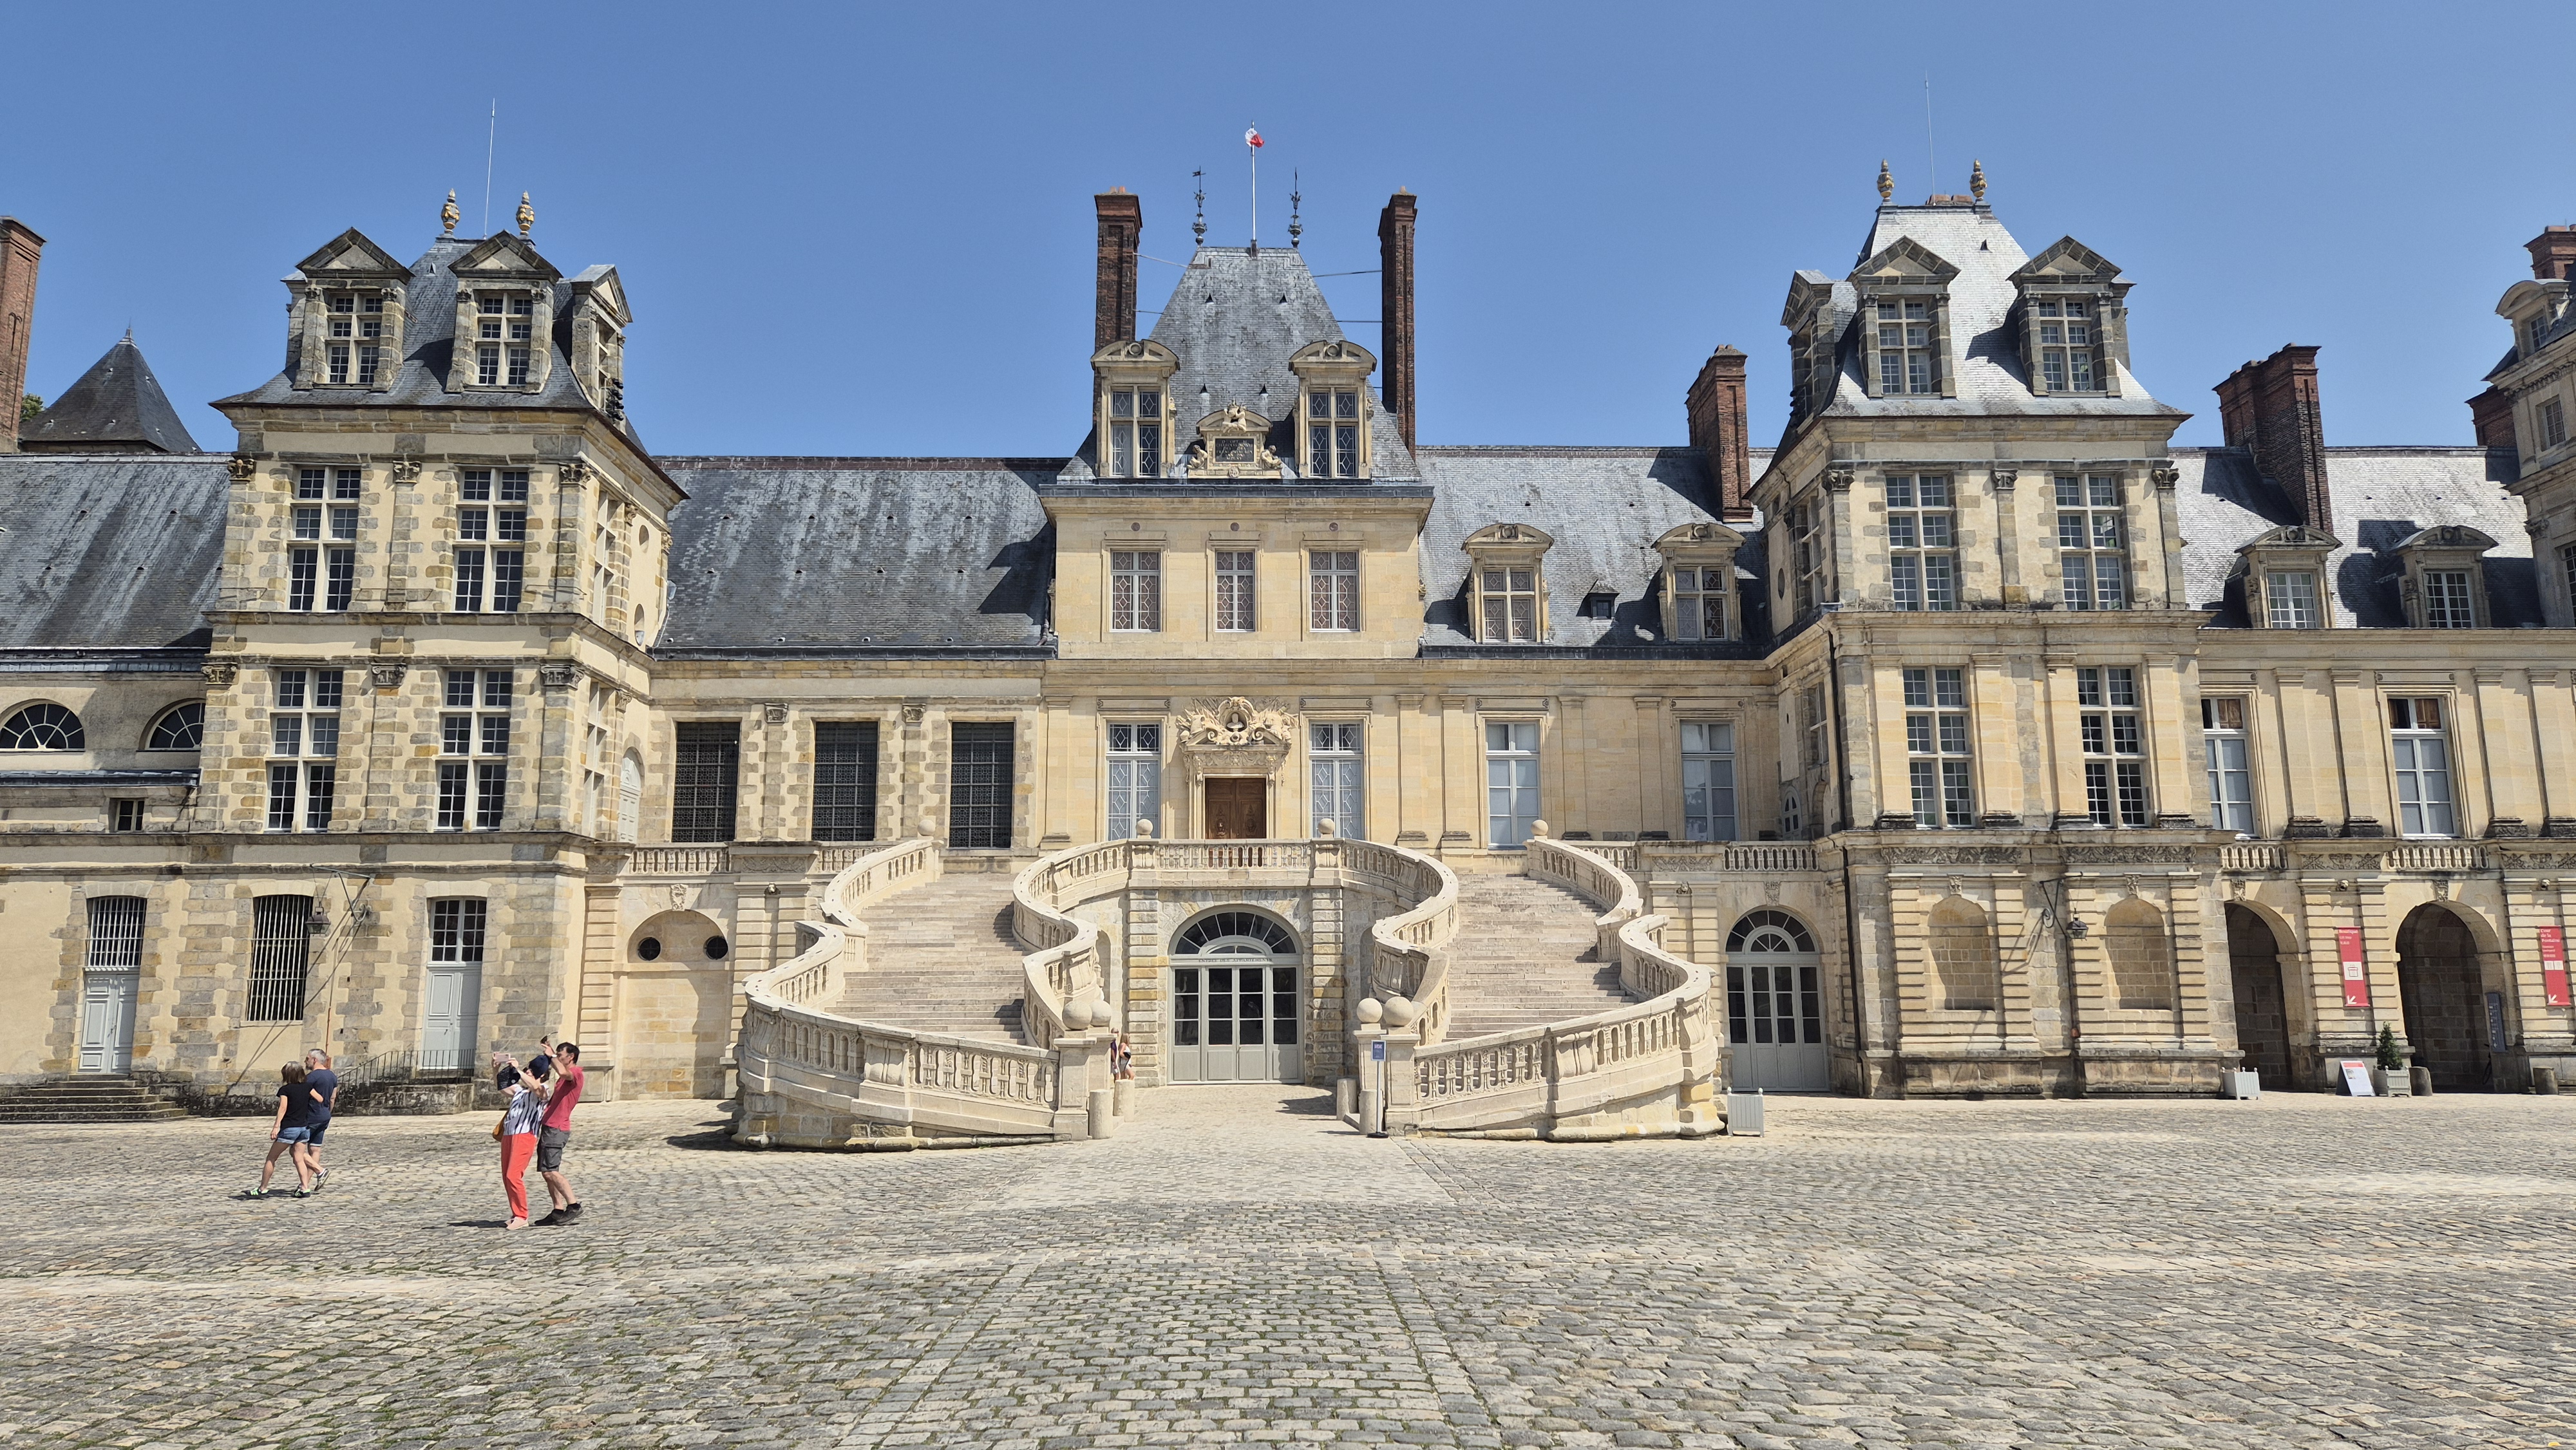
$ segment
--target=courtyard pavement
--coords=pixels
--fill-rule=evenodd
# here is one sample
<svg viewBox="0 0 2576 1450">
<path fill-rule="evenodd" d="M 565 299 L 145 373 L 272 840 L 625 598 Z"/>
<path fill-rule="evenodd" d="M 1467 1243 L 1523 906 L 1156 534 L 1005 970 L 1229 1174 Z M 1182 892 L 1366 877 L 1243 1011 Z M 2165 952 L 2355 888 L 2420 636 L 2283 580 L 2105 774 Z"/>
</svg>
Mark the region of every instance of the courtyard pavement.
<svg viewBox="0 0 2576 1450">
<path fill-rule="evenodd" d="M 2576 1097 L 1936 1104 L 1774 1099 L 1768 1138 L 1608 1145 L 1369 1140 L 1349 1133 L 1304 1089 L 1149 1091 L 1115 1140 L 1051 1147 L 877 1155 L 731 1151 L 708 1103 L 584 1105 L 568 1165 L 589 1206 L 579 1225 L 505 1235 L 488 1117 L 342 1120 L 328 1149 L 335 1185 L 312 1201 L 232 1201 L 257 1171 L 261 1123 L 1 1128 L 0 1446 L 1097 1446 L 1259 1443 L 1604 1446 L 2542 1447 L 2576 1439 Z"/>
</svg>

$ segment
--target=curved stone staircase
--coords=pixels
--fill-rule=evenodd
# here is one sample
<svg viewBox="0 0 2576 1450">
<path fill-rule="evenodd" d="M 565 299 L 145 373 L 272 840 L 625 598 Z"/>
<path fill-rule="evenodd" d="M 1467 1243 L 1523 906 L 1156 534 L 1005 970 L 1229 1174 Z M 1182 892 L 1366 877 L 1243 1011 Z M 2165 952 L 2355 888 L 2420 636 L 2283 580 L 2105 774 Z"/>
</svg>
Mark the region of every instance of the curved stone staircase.
<svg viewBox="0 0 2576 1450">
<path fill-rule="evenodd" d="M 843 996 L 830 1010 L 841 1016 L 923 1031 L 1026 1044 L 1022 1025 L 1023 951 L 1012 932 L 1012 876 L 1001 873 L 951 874 L 880 899 L 860 915 L 868 934 L 865 967 L 848 975 Z"/>
<path fill-rule="evenodd" d="M 1460 874 L 1460 941 L 1470 947 L 1457 953 L 1449 971 L 1450 1041 L 1546 1025 L 1589 1016 L 1632 1000 L 1620 985 L 1618 963 L 1598 960 L 1596 908 L 1571 891 L 1550 882 L 1523 875 Z"/>
</svg>

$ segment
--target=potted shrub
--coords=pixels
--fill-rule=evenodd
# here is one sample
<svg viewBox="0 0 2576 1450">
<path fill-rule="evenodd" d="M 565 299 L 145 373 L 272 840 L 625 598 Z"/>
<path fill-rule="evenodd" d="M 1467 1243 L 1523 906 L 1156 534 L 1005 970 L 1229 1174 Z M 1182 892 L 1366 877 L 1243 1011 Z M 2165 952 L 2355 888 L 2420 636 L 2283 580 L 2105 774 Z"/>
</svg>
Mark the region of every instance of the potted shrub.
<svg viewBox="0 0 2576 1450">
<path fill-rule="evenodd" d="M 2370 1071 L 2374 1091 L 2382 1096 L 2408 1095 L 2409 1089 L 2405 1060 L 2398 1046 L 2391 1025 L 2382 1025 L 2374 1049 L 2374 1063 Z"/>
</svg>

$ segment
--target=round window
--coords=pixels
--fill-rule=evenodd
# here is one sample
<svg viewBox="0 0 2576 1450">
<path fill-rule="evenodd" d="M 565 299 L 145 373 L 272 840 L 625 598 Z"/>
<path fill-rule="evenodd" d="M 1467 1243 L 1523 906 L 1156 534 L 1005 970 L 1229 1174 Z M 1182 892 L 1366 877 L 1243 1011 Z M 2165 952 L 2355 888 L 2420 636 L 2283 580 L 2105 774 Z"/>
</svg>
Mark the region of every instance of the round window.
<svg viewBox="0 0 2576 1450">
<path fill-rule="evenodd" d="M 725 938 L 719 936 L 708 939 L 704 947 L 705 954 L 709 960 L 721 960 L 728 954 L 729 945 Z"/>
<path fill-rule="evenodd" d="M 637 943 L 636 952 L 641 959 L 647 961 L 657 960 L 662 952 L 662 943 L 656 937 L 645 937 Z"/>
</svg>

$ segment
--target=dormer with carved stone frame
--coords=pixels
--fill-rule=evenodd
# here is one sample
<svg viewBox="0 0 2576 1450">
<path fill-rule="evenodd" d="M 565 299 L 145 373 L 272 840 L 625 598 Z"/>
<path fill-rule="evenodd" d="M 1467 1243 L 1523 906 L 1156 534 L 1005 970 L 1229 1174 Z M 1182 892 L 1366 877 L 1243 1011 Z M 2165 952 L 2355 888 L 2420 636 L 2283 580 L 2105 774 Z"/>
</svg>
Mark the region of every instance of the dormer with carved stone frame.
<svg viewBox="0 0 2576 1450">
<path fill-rule="evenodd" d="M 481 392 L 535 393 L 545 388 L 551 374 L 555 284 L 561 274 L 523 238 L 501 233 L 477 245 L 451 265 L 456 280 L 454 337 L 447 388 L 450 393 Z"/>
<path fill-rule="evenodd" d="M 1823 411 L 1833 402 L 1841 374 L 1838 351 L 1840 329 L 1834 325 L 1833 282 L 1821 273 L 1805 269 L 1795 273 L 1780 324 L 1789 331 L 1792 354 L 1792 386 L 1790 425 L 1793 429 Z"/>
<path fill-rule="evenodd" d="M 1858 292 L 1864 386 L 1870 397 L 1956 397 L 1956 371 L 1953 359 L 1948 288 L 1959 269 L 1910 238 L 1901 238 L 1855 268 L 1848 279 Z"/>
<path fill-rule="evenodd" d="M 2393 547 L 2401 562 L 2400 595 L 2408 626 L 2416 628 L 2486 628 L 2492 626 L 2482 556 L 2498 546 L 2498 541 L 2477 529 L 2459 525 L 2435 525 L 2408 536 Z"/>
<path fill-rule="evenodd" d="M 1360 480 L 1372 477 L 1371 420 L 1374 398 L 1366 380 L 1377 365 L 1373 353 L 1346 339 L 1329 339 L 1308 344 L 1291 355 L 1289 365 L 1301 383 L 1295 433 L 1301 444 L 1296 464 L 1299 475 L 1306 480 Z"/>
<path fill-rule="evenodd" d="M 1199 420 L 1187 466 L 1190 479 L 1239 479 L 1278 480 L 1284 475 L 1281 461 L 1268 444 L 1273 425 L 1265 416 L 1241 404 L 1231 404 Z"/>
<path fill-rule="evenodd" d="M 2330 578 L 2326 567 L 2330 552 L 2342 546 L 2331 534 L 2294 523 L 2268 531 L 2238 549 L 2233 573 L 2243 579 L 2246 610 L 2254 628 L 2287 629 L 2330 628 L 2335 624 Z"/>
<path fill-rule="evenodd" d="M 2513 329 L 2514 363 L 2526 363 L 2550 342 L 2567 301 L 2569 282 L 2563 278 L 2518 281 L 2508 290 L 2495 309 L 2498 315 L 2507 319 Z"/>
<path fill-rule="evenodd" d="M 2010 276 L 2017 293 L 2014 311 L 2022 361 L 2030 390 L 2040 396 L 2120 396 L 2120 368 L 2128 362 L 2125 295 L 2133 284 L 2120 280 L 2120 268 L 2070 237 L 2063 237 Z"/>
<path fill-rule="evenodd" d="M 1175 425 L 1168 383 L 1178 366 L 1177 356 L 1166 346 L 1150 339 L 1127 339 L 1110 343 L 1093 353 L 1091 363 L 1095 376 L 1095 435 L 1098 445 L 1097 475 L 1103 479 L 1154 479 L 1168 476 L 1174 461 L 1171 446 Z"/>
<path fill-rule="evenodd" d="M 1702 521 L 1679 526 L 1658 537 L 1654 546 L 1663 559 L 1661 578 L 1663 638 L 1676 643 L 1729 643 L 1740 637 L 1740 606 L 1736 598 L 1735 558 L 1745 539 L 1740 533 L 1720 523 Z"/>
<path fill-rule="evenodd" d="M 1550 638 L 1543 556 L 1554 543 L 1551 536 L 1528 524 L 1498 522 L 1471 533 L 1461 545 L 1470 556 L 1468 615 L 1475 639 L 1486 644 L 1543 644 Z"/>
<path fill-rule="evenodd" d="M 299 263 L 292 288 L 288 368 L 297 390 L 348 388 L 381 393 L 392 388 L 403 353 L 406 288 L 410 280 L 410 270 L 353 228 Z"/>
<path fill-rule="evenodd" d="M 604 265 L 588 268 L 571 283 L 569 353 L 575 381 L 592 403 L 613 421 L 623 421 L 623 332 L 631 323 L 631 314 L 616 267 Z"/>
</svg>

